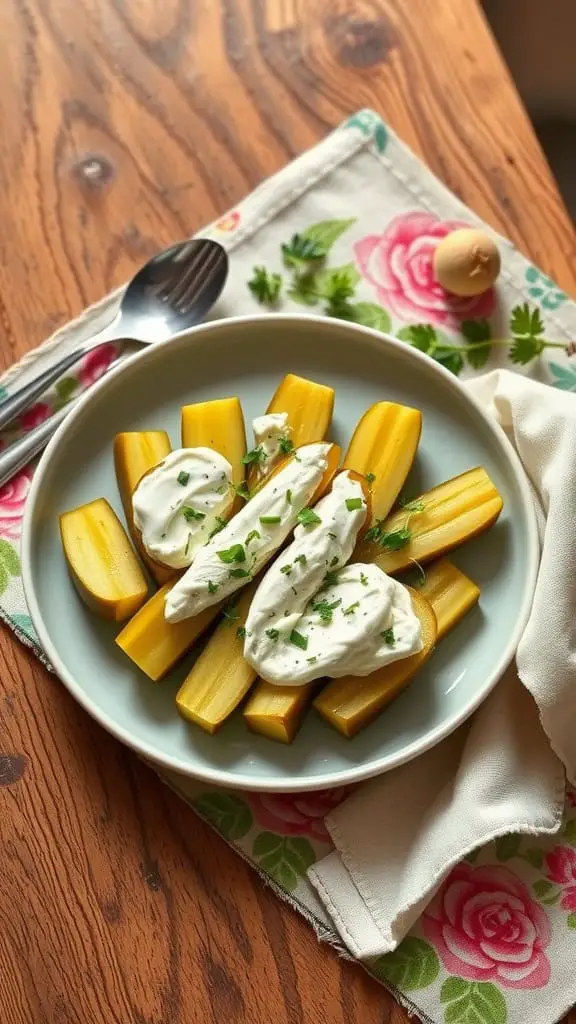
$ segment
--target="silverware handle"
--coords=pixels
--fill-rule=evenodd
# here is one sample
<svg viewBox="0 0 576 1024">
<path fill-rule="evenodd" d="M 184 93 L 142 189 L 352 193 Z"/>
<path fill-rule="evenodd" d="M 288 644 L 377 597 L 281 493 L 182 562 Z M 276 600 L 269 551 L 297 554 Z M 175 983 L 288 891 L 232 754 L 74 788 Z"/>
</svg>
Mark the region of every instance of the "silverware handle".
<svg viewBox="0 0 576 1024">
<path fill-rule="evenodd" d="M 91 350 L 116 338 L 118 334 L 115 321 L 110 327 L 101 332 L 90 341 L 63 358 L 40 374 L 0 403 L 0 431 L 18 417 L 30 406 L 60 377 L 73 365 Z"/>
<path fill-rule="evenodd" d="M 56 413 L 14 443 L 4 452 L 0 456 L 0 487 L 8 481 L 21 469 L 31 461 L 44 448 L 75 403 L 73 402 L 65 406 Z"/>
</svg>

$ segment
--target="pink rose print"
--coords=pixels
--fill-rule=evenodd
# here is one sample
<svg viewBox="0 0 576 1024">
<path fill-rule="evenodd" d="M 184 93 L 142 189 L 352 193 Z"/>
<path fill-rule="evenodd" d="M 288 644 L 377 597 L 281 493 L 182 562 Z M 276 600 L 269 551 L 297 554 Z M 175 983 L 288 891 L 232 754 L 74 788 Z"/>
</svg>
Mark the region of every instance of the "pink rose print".
<svg viewBox="0 0 576 1024">
<path fill-rule="evenodd" d="M 41 402 L 34 405 L 21 416 L 20 421 L 23 431 L 28 432 L 49 418 L 51 411 L 50 406 Z"/>
<path fill-rule="evenodd" d="M 565 910 L 576 911 L 576 851 L 570 847 L 556 846 L 546 855 L 547 877 L 554 882 L 562 886 L 567 886 L 563 890 L 560 904 Z"/>
<path fill-rule="evenodd" d="M 108 344 L 95 349 L 87 355 L 80 365 L 79 376 L 83 387 L 86 388 L 97 381 L 107 370 L 115 356 L 115 346 Z"/>
<path fill-rule="evenodd" d="M 32 475 L 30 469 L 26 468 L 0 489 L 0 536 L 9 539 L 19 539 L 21 531 L 21 522 L 23 515 L 25 502 L 30 486 Z"/>
<path fill-rule="evenodd" d="M 317 792 L 297 794 L 276 794 L 254 793 L 249 796 L 257 823 L 268 830 L 285 836 L 292 835 L 303 835 L 326 843 L 330 840 L 323 821 L 324 817 L 344 800 L 353 790 L 349 787 L 342 787 Z"/>
<path fill-rule="evenodd" d="M 425 934 L 435 946 L 444 965 L 448 971 L 461 977 L 477 981 L 496 981 L 507 987 L 524 989 L 545 987 L 550 977 L 550 965 L 544 950 L 550 942 L 550 926 L 545 912 L 531 897 L 525 885 L 507 868 L 495 866 L 474 868 L 467 864 L 460 864 L 451 873 L 424 914 L 422 920 Z"/>
<path fill-rule="evenodd" d="M 455 229 L 471 226 L 460 221 L 442 221 L 427 213 L 411 213 L 396 217 L 389 224 L 383 234 L 366 236 L 354 245 L 355 257 L 362 274 L 376 289 L 379 302 L 401 319 L 408 322 L 425 322 L 441 327 L 458 328 L 462 320 L 489 316 L 494 310 L 495 296 L 493 288 L 480 296 L 460 298 L 444 290 L 435 280 L 433 269 L 433 254 L 439 240 Z"/>
</svg>

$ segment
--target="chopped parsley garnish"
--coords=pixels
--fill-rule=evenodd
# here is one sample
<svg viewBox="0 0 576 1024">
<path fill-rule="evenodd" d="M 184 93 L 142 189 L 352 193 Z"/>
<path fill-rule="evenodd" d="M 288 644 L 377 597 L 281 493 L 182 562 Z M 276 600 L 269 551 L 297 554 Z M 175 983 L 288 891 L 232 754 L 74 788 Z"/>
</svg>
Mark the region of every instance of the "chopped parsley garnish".
<svg viewBox="0 0 576 1024">
<path fill-rule="evenodd" d="M 333 532 L 329 532 L 328 535 L 330 538 L 336 540 L 337 538 L 337 534 Z"/>
<path fill-rule="evenodd" d="M 328 247 L 321 242 L 304 234 L 294 234 L 289 243 L 283 243 L 281 247 L 284 265 L 289 268 L 296 269 L 309 269 L 309 264 L 322 259 L 327 255 Z"/>
<path fill-rule="evenodd" d="M 355 612 L 355 611 L 359 606 L 360 602 L 356 601 L 345 609 L 343 609 L 343 613 L 346 617 L 347 616 Z"/>
<path fill-rule="evenodd" d="M 231 605 L 223 610 L 223 615 L 226 620 L 231 624 L 239 619 L 239 616 L 236 605 Z"/>
<path fill-rule="evenodd" d="M 360 575 L 360 581 L 362 585 L 367 586 L 369 582 L 368 578 L 365 574 L 365 573 L 361 572 Z"/>
<path fill-rule="evenodd" d="M 404 547 L 411 539 L 411 532 L 406 526 L 396 531 L 382 533 L 379 542 L 380 546 L 392 551 L 397 551 Z"/>
<path fill-rule="evenodd" d="M 264 266 L 255 266 L 253 269 L 253 275 L 252 279 L 248 281 L 248 287 L 257 300 L 262 304 L 274 304 L 277 300 L 280 293 L 282 282 L 281 274 L 273 273 L 269 273 Z"/>
<path fill-rule="evenodd" d="M 331 568 L 335 567 L 338 564 L 339 560 L 338 556 L 334 556 L 331 560 L 330 565 Z"/>
<path fill-rule="evenodd" d="M 372 472 L 370 472 L 365 475 L 366 482 L 370 485 L 376 480 L 376 475 Z"/>
<path fill-rule="evenodd" d="M 302 553 L 295 558 L 294 561 L 304 566 L 307 564 L 307 560 L 306 555 Z"/>
<path fill-rule="evenodd" d="M 313 656 L 306 659 L 309 664 L 315 664 L 317 660 L 317 656 Z"/>
<path fill-rule="evenodd" d="M 229 548 L 217 552 L 218 557 L 223 563 L 227 564 L 244 562 L 246 558 L 244 547 L 240 544 L 235 544 Z"/>
<path fill-rule="evenodd" d="M 381 636 L 387 646 L 395 646 L 396 641 L 393 628 L 388 628 L 381 633 Z"/>
<path fill-rule="evenodd" d="M 201 521 L 205 519 L 206 515 L 205 513 L 192 508 L 189 506 L 182 506 L 181 511 L 184 517 L 188 521 Z"/>
<path fill-rule="evenodd" d="M 232 485 L 236 494 L 240 497 L 247 501 L 251 499 L 252 495 L 245 480 L 240 483 L 241 484 L 236 485 Z"/>
<path fill-rule="evenodd" d="M 264 525 L 270 525 L 277 524 L 281 522 L 281 516 L 260 516 L 259 519 L 260 523 Z"/>
<path fill-rule="evenodd" d="M 180 471 L 177 477 L 177 483 L 185 487 L 188 483 L 190 478 L 190 473 L 184 471 Z"/>
<path fill-rule="evenodd" d="M 411 513 L 422 512 L 425 508 L 425 504 L 422 498 L 409 499 L 405 498 L 400 498 L 398 503 L 402 508 Z"/>
<path fill-rule="evenodd" d="M 321 522 L 321 519 L 314 510 L 308 507 L 304 507 L 298 512 L 297 517 L 298 523 L 304 526 L 316 525 Z"/>
<path fill-rule="evenodd" d="M 188 536 L 184 552 L 184 557 L 188 557 L 189 550 L 192 540 L 192 534 L 188 532 Z"/>
<path fill-rule="evenodd" d="M 208 591 L 211 595 L 217 592 L 219 588 L 219 584 L 214 583 L 211 579 L 208 582 Z"/>
<path fill-rule="evenodd" d="M 211 538 L 222 530 L 227 526 L 227 520 L 220 516 L 216 516 L 215 519 L 216 524 L 212 530 L 209 536 Z"/>
<path fill-rule="evenodd" d="M 339 575 L 338 571 L 330 571 L 325 574 L 322 586 L 322 589 L 327 589 L 334 586 L 338 583 Z"/>
<path fill-rule="evenodd" d="M 281 573 L 285 574 L 286 576 L 290 575 L 292 571 L 292 567 L 290 564 L 286 564 L 280 568 Z"/>
<path fill-rule="evenodd" d="M 346 507 L 349 511 L 353 511 L 362 508 L 363 504 L 362 500 L 359 496 L 355 498 L 347 498 L 345 501 Z"/>
<path fill-rule="evenodd" d="M 229 571 L 229 577 L 234 578 L 250 578 L 250 572 L 243 568 L 236 568 Z"/>
<path fill-rule="evenodd" d="M 340 606 L 341 602 L 340 598 L 331 603 L 325 600 L 316 601 L 312 601 L 312 610 L 318 614 L 323 623 L 328 624 L 332 622 L 333 614 L 334 609 Z"/>
<path fill-rule="evenodd" d="M 308 637 L 300 633 L 296 630 L 292 630 L 289 637 L 289 642 L 295 646 L 303 650 L 307 650 L 308 644 Z"/>
<path fill-rule="evenodd" d="M 245 465 L 258 464 L 261 462 L 266 460 L 266 454 L 261 444 L 255 448 L 249 451 L 242 457 L 241 462 Z"/>
<path fill-rule="evenodd" d="M 367 530 L 364 538 L 366 542 L 371 542 L 378 543 L 382 535 L 382 530 L 383 520 L 379 520 Z"/>
<path fill-rule="evenodd" d="M 265 635 L 274 642 L 278 640 L 280 634 L 278 629 L 271 628 L 266 630 L 265 631 Z"/>
<path fill-rule="evenodd" d="M 257 530 L 250 531 L 245 540 L 245 545 L 248 546 L 252 540 L 256 539 L 260 539 L 261 535 Z"/>
<path fill-rule="evenodd" d="M 286 499 L 289 504 L 291 504 L 292 500 L 292 492 L 289 488 L 286 492 Z"/>
<path fill-rule="evenodd" d="M 242 626 L 236 629 L 236 637 L 239 639 L 243 639 L 246 635 L 246 628 Z"/>
<path fill-rule="evenodd" d="M 279 451 L 283 454 L 288 455 L 293 451 L 294 447 L 293 441 L 286 435 L 282 435 L 279 439 L 278 445 Z"/>
</svg>

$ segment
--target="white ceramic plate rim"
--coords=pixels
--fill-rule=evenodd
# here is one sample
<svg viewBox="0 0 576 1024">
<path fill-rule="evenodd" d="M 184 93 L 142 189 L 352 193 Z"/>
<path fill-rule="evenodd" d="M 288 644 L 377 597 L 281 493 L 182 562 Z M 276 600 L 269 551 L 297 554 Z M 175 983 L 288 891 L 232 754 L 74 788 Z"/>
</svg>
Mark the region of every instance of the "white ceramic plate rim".
<svg viewBox="0 0 576 1024">
<path fill-rule="evenodd" d="M 33 519 L 36 500 L 52 457 L 86 405 L 119 374 L 130 373 L 134 363 L 151 357 L 161 345 L 155 345 L 125 360 L 108 373 L 82 397 L 60 426 L 47 447 L 34 475 L 26 504 L 22 530 L 21 553 L 23 587 L 31 618 L 42 648 L 58 676 L 81 706 L 111 734 L 142 756 L 163 767 L 210 784 L 247 790 L 286 792 L 315 790 L 354 783 L 381 774 L 411 760 L 437 744 L 451 733 L 473 713 L 491 691 L 513 659 L 531 609 L 539 564 L 539 543 L 535 507 L 529 484 L 518 456 L 504 433 L 457 378 L 428 356 L 389 335 L 361 325 L 346 323 L 352 335 L 358 333 L 386 343 L 394 349 L 401 350 L 405 359 L 407 348 L 414 361 L 423 361 L 453 389 L 465 398 L 485 422 L 510 469 L 522 499 L 526 520 L 528 541 L 524 593 L 516 626 L 495 667 L 478 691 L 463 708 L 421 740 L 414 741 L 396 754 L 373 759 L 369 763 L 323 774 L 280 778 L 232 773 L 209 767 L 192 770 L 186 761 L 169 755 L 133 737 L 129 731 L 119 726 L 95 705 L 62 662 L 45 625 L 34 590 L 32 570 Z M 318 317 L 310 315 L 261 314 L 225 318 L 228 327 L 260 321 L 301 323 L 313 327 Z M 194 327 L 177 337 L 190 339 L 220 329 L 224 320 L 215 320 Z M 172 340 L 160 344 L 170 345 Z"/>
</svg>

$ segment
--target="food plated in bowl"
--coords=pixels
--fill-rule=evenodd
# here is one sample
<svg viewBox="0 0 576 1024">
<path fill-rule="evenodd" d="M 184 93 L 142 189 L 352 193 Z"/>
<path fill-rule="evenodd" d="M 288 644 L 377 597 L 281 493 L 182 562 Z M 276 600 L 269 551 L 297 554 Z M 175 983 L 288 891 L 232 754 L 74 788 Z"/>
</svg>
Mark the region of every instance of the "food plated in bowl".
<svg viewBox="0 0 576 1024">
<path fill-rule="evenodd" d="M 34 486 L 24 532 L 25 577 L 33 618 L 62 678 L 101 721 L 140 751 L 178 770 L 234 785 L 289 789 L 337 784 L 387 769 L 439 740 L 479 703 L 509 659 L 529 606 L 537 558 L 537 543 L 527 487 L 512 451 L 453 378 L 417 353 L 368 329 L 305 317 L 239 319 L 206 325 L 152 353 L 140 355 L 96 389 L 52 443 Z M 82 509 L 99 499 L 126 516 L 132 559 L 137 548 L 150 570 L 149 597 L 143 596 L 139 574 L 130 572 L 111 615 L 111 594 L 94 594 L 106 579 L 107 542 L 81 529 Z M 64 540 L 73 577 L 93 607 L 88 611 L 73 590 L 58 539 L 58 520 L 79 522 L 74 541 Z M 73 634 L 62 629 L 39 568 L 41 556 L 76 628 Z M 459 568 L 439 556 L 491 525 L 501 511 L 498 525 L 465 549 Z M 255 444 L 244 446 L 241 409 L 256 428 Z M 478 601 L 479 605 L 431 656 L 437 643 Z M 77 548 L 84 550 L 85 568 L 79 572 Z M 66 470 L 88 466 L 78 480 Z M 294 374 L 283 375 L 288 351 Z M 412 571 L 412 590 L 406 589 L 405 569 Z M 168 453 L 164 429 L 176 450 Z M 96 565 L 97 586 L 87 578 Z M 98 618 L 94 606 L 115 622 Z"/>
</svg>

